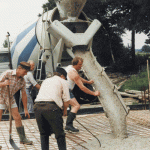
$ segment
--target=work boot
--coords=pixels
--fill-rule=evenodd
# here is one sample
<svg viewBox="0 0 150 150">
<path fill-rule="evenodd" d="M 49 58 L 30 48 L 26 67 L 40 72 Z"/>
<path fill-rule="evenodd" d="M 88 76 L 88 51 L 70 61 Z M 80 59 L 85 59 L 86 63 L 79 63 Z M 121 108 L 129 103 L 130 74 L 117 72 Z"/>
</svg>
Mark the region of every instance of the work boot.
<svg viewBox="0 0 150 150">
<path fill-rule="evenodd" d="M 28 140 L 26 137 L 24 129 L 24 126 L 20 126 L 22 127 L 16 127 L 18 134 L 20 138 L 20 144 L 32 145 L 33 143 L 33 142 Z"/>
<path fill-rule="evenodd" d="M 65 130 L 73 132 L 79 132 L 79 130 L 73 127 L 73 121 L 76 117 L 76 114 L 71 112 L 67 115 L 69 116 L 67 118 Z"/>
<path fill-rule="evenodd" d="M 79 129 L 74 128 L 73 126 L 69 125 L 70 126 L 66 126 L 65 129 L 65 130 L 73 132 L 79 132 Z"/>
</svg>

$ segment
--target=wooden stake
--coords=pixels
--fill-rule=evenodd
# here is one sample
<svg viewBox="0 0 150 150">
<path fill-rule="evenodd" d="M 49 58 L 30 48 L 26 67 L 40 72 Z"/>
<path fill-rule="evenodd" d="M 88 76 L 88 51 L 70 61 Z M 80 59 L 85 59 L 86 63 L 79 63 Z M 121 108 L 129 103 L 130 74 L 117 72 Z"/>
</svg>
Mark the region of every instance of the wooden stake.
<svg viewBox="0 0 150 150">
<path fill-rule="evenodd" d="M 21 149 L 17 146 L 12 138 L 12 118 L 11 105 L 10 92 L 9 85 L 7 85 L 8 96 L 9 100 L 9 120 L 10 124 L 9 129 L 9 141 L 14 150 L 19 150 Z"/>
<path fill-rule="evenodd" d="M 147 59 L 147 66 L 148 78 L 148 84 L 149 82 L 148 89 L 148 95 L 149 107 L 149 111 L 150 109 L 150 105 L 149 94 L 150 86 L 149 73 L 149 61 Z"/>
<path fill-rule="evenodd" d="M 149 73 L 149 61 L 147 59 L 147 68 L 148 78 L 149 88 L 150 90 L 150 86 Z"/>
</svg>

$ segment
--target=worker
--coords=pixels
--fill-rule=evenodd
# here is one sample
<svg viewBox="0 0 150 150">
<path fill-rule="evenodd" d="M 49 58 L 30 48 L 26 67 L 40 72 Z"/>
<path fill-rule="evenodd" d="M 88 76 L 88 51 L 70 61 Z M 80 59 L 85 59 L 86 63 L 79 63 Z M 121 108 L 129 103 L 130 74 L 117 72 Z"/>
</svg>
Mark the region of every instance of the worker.
<svg viewBox="0 0 150 150">
<path fill-rule="evenodd" d="M 71 100 L 70 99 L 69 103 L 72 107 L 69 113 L 67 118 L 65 130 L 73 132 L 79 132 L 79 129 L 78 129 L 73 126 L 73 122 L 76 117 L 76 115 L 79 109 L 80 109 L 80 105 L 77 101 L 72 91 L 75 85 L 75 84 L 84 92 L 91 95 L 95 96 L 99 96 L 100 94 L 100 92 L 98 91 L 94 91 L 96 92 L 89 90 L 86 86 L 85 88 L 84 83 L 89 84 L 91 84 L 95 82 L 92 80 L 89 81 L 84 79 L 83 78 L 79 76 L 78 72 L 81 68 L 83 63 L 83 59 L 79 57 L 75 57 L 72 61 L 72 65 L 70 65 L 66 67 L 67 74 L 67 78 L 69 87 L 70 96 Z"/>
<path fill-rule="evenodd" d="M 70 98 L 68 84 L 66 80 L 65 81 L 67 74 L 64 68 L 57 68 L 56 72 L 54 72 L 54 76 L 50 78 L 45 79 L 42 84 L 36 99 L 35 98 L 35 103 L 34 108 L 35 116 L 38 126 L 40 132 L 41 148 L 43 150 L 49 150 L 49 136 L 53 133 L 55 134 L 55 138 L 56 138 L 59 150 L 66 150 L 66 145 L 65 134 L 63 128 L 63 120 L 62 115 L 66 116 L 67 114 L 67 107 L 69 106 L 69 102 Z"/>
<path fill-rule="evenodd" d="M 22 100 L 24 107 L 25 117 L 31 118 L 30 117 L 30 116 L 27 109 L 27 97 L 25 87 L 25 82 L 23 77 L 25 76 L 30 69 L 30 64 L 25 62 L 20 62 L 20 63 L 17 69 L 12 70 L 8 70 L 1 74 L 0 79 L 0 120 L 1 122 L 3 110 L 9 107 L 9 98 L 11 102 L 11 110 L 13 118 L 15 121 L 16 128 L 20 138 L 20 143 L 23 144 L 31 145 L 32 143 L 33 142 L 27 139 L 25 134 L 24 127 L 22 124 L 21 117 L 18 111 L 18 108 L 16 103 L 14 97 L 13 97 L 15 93 L 19 90 L 21 90 L 22 96 Z M 7 86 L 9 86 L 10 92 L 10 97 L 7 90 Z"/>
<path fill-rule="evenodd" d="M 24 76 L 24 77 L 26 84 L 26 92 L 28 101 L 27 106 L 27 110 L 28 108 L 29 113 L 33 113 L 34 112 L 33 109 L 34 103 L 31 95 L 31 91 L 33 87 L 37 87 L 35 88 L 39 90 L 40 89 L 40 85 L 36 82 L 33 76 L 33 72 L 32 71 L 34 70 L 35 66 L 34 61 L 30 60 L 28 62 L 30 65 L 30 71 L 28 71 L 27 75 Z"/>
</svg>

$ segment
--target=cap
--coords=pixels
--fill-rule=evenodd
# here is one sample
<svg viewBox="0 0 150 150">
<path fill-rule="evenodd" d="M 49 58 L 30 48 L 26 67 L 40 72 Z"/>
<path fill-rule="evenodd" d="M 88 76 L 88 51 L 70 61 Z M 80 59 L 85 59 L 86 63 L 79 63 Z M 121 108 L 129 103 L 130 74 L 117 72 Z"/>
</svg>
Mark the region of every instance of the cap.
<svg viewBox="0 0 150 150">
<path fill-rule="evenodd" d="M 64 75 L 65 77 L 66 79 L 67 77 L 67 72 L 65 71 L 66 70 L 60 67 L 57 67 L 56 69 L 56 73 L 57 72 Z"/>
<path fill-rule="evenodd" d="M 28 70 L 26 71 L 30 71 L 30 64 L 26 62 L 20 62 L 20 64 L 19 64 L 22 68 Z"/>
</svg>

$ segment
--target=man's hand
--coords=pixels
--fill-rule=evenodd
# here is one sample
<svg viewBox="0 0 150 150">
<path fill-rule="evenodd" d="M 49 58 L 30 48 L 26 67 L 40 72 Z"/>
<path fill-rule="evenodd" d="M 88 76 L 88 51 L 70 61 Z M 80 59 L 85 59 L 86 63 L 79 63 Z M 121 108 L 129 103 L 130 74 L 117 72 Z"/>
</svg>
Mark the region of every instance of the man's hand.
<svg viewBox="0 0 150 150">
<path fill-rule="evenodd" d="M 94 80 L 90 80 L 89 82 L 88 80 L 88 84 L 93 84 L 94 82 Z"/>
<path fill-rule="evenodd" d="M 65 112 L 64 110 L 63 116 L 67 116 L 67 111 Z"/>
<path fill-rule="evenodd" d="M 4 86 L 10 85 L 9 80 L 7 78 L 3 83 Z"/>
<path fill-rule="evenodd" d="M 94 96 L 99 96 L 100 94 L 100 92 L 99 91 L 95 91 L 94 94 Z"/>
<path fill-rule="evenodd" d="M 63 116 L 67 116 L 67 109 L 64 109 L 63 112 Z"/>
<path fill-rule="evenodd" d="M 24 109 L 25 115 L 26 118 L 27 116 L 29 120 L 30 119 L 30 115 L 27 109 L 25 111 Z"/>
</svg>

